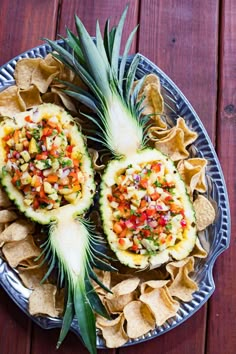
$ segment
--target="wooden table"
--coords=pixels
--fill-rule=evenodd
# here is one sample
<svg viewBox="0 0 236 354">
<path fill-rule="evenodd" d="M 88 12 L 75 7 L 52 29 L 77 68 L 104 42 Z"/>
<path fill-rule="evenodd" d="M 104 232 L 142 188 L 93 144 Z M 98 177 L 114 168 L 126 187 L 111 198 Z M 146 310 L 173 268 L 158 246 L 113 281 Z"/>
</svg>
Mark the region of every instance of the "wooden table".
<svg viewBox="0 0 236 354">
<path fill-rule="evenodd" d="M 236 151 L 236 99 L 235 95 L 236 69 L 236 2 L 232 0 L 162 0 L 129 0 L 130 5 L 125 33 L 129 32 L 136 24 L 140 24 L 139 31 L 132 47 L 132 52 L 138 51 L 148 57 L 169 75 L 177 84 L 190 101 L 202 120 L 215 146 L 223 168 L 230 199 L 232 216 L 235 216 L 236 200 L 235 185 L 236 165 L 235 161 Z M 234 354 L 236 349 L 236 282 L 235 278 L 236 260 L 235 240 L 236 225 L 233 219 L 231 248 L 219 257 L 214 268 L 216 291 L 205 306 L 181 326 L 162 336 L 139 345 L 115 350 L 99 350 L 99 354 L 145 354 L 153 353 L 158 354 Z M 73 16 L 77 13 L 93 36 L 95 29 L 95 21 L 98 17 L 103 27 L 106 18 L 110 17 L 116 23 L 128 0 L 29 0 L 1 0 L 0 11 L 0 65 L 26 50 L 41 44 L 40 38 L 45 37 L 55 39 L 58 34 L 65 35 L 65 26 L 74 29 Z M 0 354 L 56 354 L 55 346 L 59 330 L 46 331 L 33 324 L 18 308 L 1 289 L 0 294 Z M 58 353 L 64 354 L 87 353 L 75 335 L 70 333 Z"/>
</svg>

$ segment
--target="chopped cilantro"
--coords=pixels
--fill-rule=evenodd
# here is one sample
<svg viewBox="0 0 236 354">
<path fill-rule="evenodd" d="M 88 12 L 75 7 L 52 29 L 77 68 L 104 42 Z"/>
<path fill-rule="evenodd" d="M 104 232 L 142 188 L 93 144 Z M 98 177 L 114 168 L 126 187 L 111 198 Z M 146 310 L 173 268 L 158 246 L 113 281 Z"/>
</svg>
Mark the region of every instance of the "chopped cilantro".
<svg viewBox="0 0 236 354">
<path fill-rule="evenodd" d="M 16 181 L 16 186 L 19 187 L 21 186 L 21 181 L 19 180 Z"/>
<path fill-rule="evenodd" d="M 2 169 L 2 173 L 3 177 L 7 175 L 7 171 L 5 166 L 3 166 Z"/>
<path fill-rule="evenodd" d="M 172 225 L 173 224 L 169 223 L 165 226 L 167 230 L 172 230 Z"/>
<path fill-rule="evenodd" d="M 162 187 L 162 185 L 159 181 L 155 181 L 154 184 L 156 187 Z"/>
</svg>

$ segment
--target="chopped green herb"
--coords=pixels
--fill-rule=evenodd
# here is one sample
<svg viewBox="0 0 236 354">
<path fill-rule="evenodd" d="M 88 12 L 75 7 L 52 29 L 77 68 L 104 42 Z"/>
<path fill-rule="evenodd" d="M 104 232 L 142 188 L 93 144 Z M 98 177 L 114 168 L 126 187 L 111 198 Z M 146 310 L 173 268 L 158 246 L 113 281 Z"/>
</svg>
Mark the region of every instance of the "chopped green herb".
<svg viewBox="0 0 236 354">
<path fill-rule="evenodd" d="M 155 181 L 154 184 L 156 187 L 162 187 L 162 185 L 159 181 Z"/>
</svg>

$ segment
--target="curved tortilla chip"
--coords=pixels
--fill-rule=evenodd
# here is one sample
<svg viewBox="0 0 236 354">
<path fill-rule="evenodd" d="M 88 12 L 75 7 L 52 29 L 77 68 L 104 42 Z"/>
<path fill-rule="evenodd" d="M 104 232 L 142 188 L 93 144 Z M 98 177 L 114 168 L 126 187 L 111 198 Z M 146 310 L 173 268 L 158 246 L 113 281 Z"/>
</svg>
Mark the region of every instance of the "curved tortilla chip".
<svg viewBox="0 0 236 354">
<path fill-rule="evenodd" d="M 123 313 L 113 320 L 107 320 L 101 316 L 97 316 L 97 320 L 96 324 L 99 329 L 101 329 L 103 337 L 104 337 L 106 344 L 107 348 L 116 348 L 121 346 L 127 342 L 129 338 L 128 337 L 124 329 L 124 323 L 125 319 Z"/>
<path fill-rule="evenodd" d="M 14 268 L 21 264 L 22 261 L 32 258 L 37 258 L 40 254 L 40 250 L 35 244 L 32 236 L 28 235 L 27 237 L 22 240 L 14 242 L 10 242 L 6 243 L 5 244 L 2 249 L 2 251 L 7 261 L 12 268 Z"/>
<path fill-rule="evenodd" d="M 171 131 L 166 137 L 155 142 L 155 148 L 160 150 L 160 151 L 168 156 L 174 161 L 178 161 L 186 158 L 189 156 L 189 152 L 186 149 L 184 145 L 184 133 L 181 129 L 174 127 Z"/>
<path fill-rule="evenodd" d="M 195 211 L 196 217 L 197 231 L 201 231 L 205 229 L 211 224 L 214 222 L 216 215 L 215 210 L 209 200 L 205 197 L 201 195 L 200 194 L 194 202 L 193 201 L 193 206 Z"/>
<path fill-rule="evenodd" d="M 125 280 L 122 281 L 116 285 L 111 289 L 112 293 L 113 294 L 109 293 L 105 296 L 104 301 L 105 304 L 111 313 L 118 313 L 122 312 L 125 306 L 130 302 L 136 299 L 137 296 L 136 291 L 140 281 L 140 279 L 136 277 L 137 278 L 132 278 Z"/>
<path fill-rule="evenodd" d="M 207 163 L 207 160 L 202 158 L 190 158 L 190 159 L 178 162 L 177 168 L 181 176 L 187 187 L 188 192 L 192 195 L 194 191 L 195 190 L 196 190 L 203 193 L 206 192 L 207 187 L 206 184 L 205 172 Z"/>
<path fill-rule="evenodd" d="M 49 284 L 42 284 L 34 289 L 31 294 L 29 298 L 29 312 L 32 316 L 43 315 L 54 317 L 58 317 L 60 315 L 57 309 L 56 308 L 56 295 L 57 289 L 55 285 Z"/>
<path fill-rule="evenodd" d="M 169 293 L 168 289 L 166 286 L 162 286 L 164 287 L 154 289 L 151 291 L 147 293 L 145 293 L 140 296 L 140 300 L 147 305 L 150 309 L 155 318 L 156 323 L 159 327 L 160 326 L 165 323 L 166 320 L 176 315 L 177 312 L 179 308 L 179 303 L 173 299 Z"/>
<path fill-rule="evenodd" d="M 32 108 L 32 107 L 40 105 L 42 103 L 42 99 L 41 98 L 40 93 L 37 87 L 33 85 L 30 85 L 27 89 L 21 90 L 20 89 L 19 94 L 24 102 L 26 107 L 26 109 Z"/>
<path fill-rule="evenodd" d="M 171 296 L 177 297 L 179 299 L 183 301 L 188 301 L 192 300 L 192 295 L 198 288 L 197 283 L 190 278 L 189 275 L 194 269 L 194 257 L 189 257 L 180 261 L 172 262 L 166 265 L 166 268 L 171 275 L 172 281 L 168 288 Z"/>
<path fill-rule="evenodd" d="M 16 84 L 19 89 L 28 90 L 32 83 L 32 75 L 33 71 L 37 68 L 39 64 L 42 60 L 41 58 L 23 58 L 17 62 L 16 65 L 14 73 L 15 81 L 16 79 Z"/>
<path fill-rule="evenodd" d="M 124 316 L 127 322 L 127 329 L 126 331 L 129 338 L 137 338 L 143 335 L 144 335 L 151 330 L 153 330 L 155 326 L 155 320 L 152 315 L 148 307 L 140 301 L 133 301 L 131 302 L 125 306 L 124 311 Z"/>
<path fill-rule="evenodd" d="M 35 226 L 33 223 L 27 220 L 23 219 L 19 219 L 8 226 L 0 235 L 0 246 L 1 248 L 3 244 L 7 242 L 10 242 L 24 240 L 29 234 L 34 232 Z"/>
<path fill-rule="evenodd" d="M 26 107 L 24 102 L 22 98 L 20 97 L 19 92 L 19 88 L 16 86 L 11 86 L 0 92 L 0 115 L 5 116 L 13 117 L 14 115 L 15 114 L 26 110 Z"/>
</svg>

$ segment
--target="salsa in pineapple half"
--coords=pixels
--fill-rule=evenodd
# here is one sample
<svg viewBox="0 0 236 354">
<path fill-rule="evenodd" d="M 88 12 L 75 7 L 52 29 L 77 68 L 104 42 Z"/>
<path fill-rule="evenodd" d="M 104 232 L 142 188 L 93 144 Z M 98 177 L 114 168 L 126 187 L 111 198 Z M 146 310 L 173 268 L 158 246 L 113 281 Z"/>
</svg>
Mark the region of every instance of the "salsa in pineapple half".
<svg viewBox="0 0 236 354">
<path fill-rule="evenodd" d="M 128 52 L 137 28 L 132 31 L 126 43 L 123 55 L 120 58 L 120 46 L 124 22 L 127 12 L 126 8 L 117 26 L 109 30 L 109 19 L 106 23 L 103 39 L 98 22 L 96 29 L 96 41 L 92 40 L 80 19 L 76 17 L 77 36 L 68 30 L 66 42 L 72 50 L 72 54 L 52 41 L 48 41 L 57 52 L 56 57 L 63 61 L 66 65 L 77 73 L 90 89 L 90 94 L 71 84 L 72 90 L 66 90 L 67 94 L 78 100 L 88 107 L 95 115 L 85 115 L 100 130 L 89 138 L 104 145 L 113 155 L 113 159 L 108 164 L 101 183 L 100 206 L 104 229 L 108 242 L 120 261 L 129 267 L 142 269 L 148 267 L 157 267 L 173 258 L 179 260 L 187 257 L 195 245 L 196 237 L 196 227 L 194 210 L 186 190 L 185 186 L 172 161 L 156 149 L 147 148 L 147 122 L 150 117 L 143 117 L 143 99 L 136 101 L 144 79 L 143 77 L 133 90 L 133 85 L 139 63 L 139 54 L 135 55 L 129 66 L 127 64 Z"/>
<path fill-rule="evenodd" d="M 1 183 L 9 197 L 26 216 L 32 220 L 41 224 L 48 225 L 48 239 L 42 246 L 42 255 L 49 264 L 49 268 L 42 281 L 46 279 L 54 268 L 58 268 L 58 278 L 60 286 L 65 286 L 67 291 L 65 311 L 58 346 L 59 347 L 70 328 L 71 322 L 76 314 L 82 339 L 90 353 L 96 353 L 96 332 L 94 311 L 105 317 L 109 317 L 91 283 L 91 279 L 103 286 L 93 270 L 93 266 L 107 271 L 112 269 L 104 259 L 105 252 L 101 250 L 103 240 L 96 234 L 90 223 L 82 218 L 92 203 L 95 190 L 94 175 L 90 158 L 86 148 L 84 139 L 74 119 L 62 108 L 53 104 L 43 104 L 28 111 L 17 114 L 12 118 L 4 117 L 0 124 L 0 173 Z"/>
</svg>

